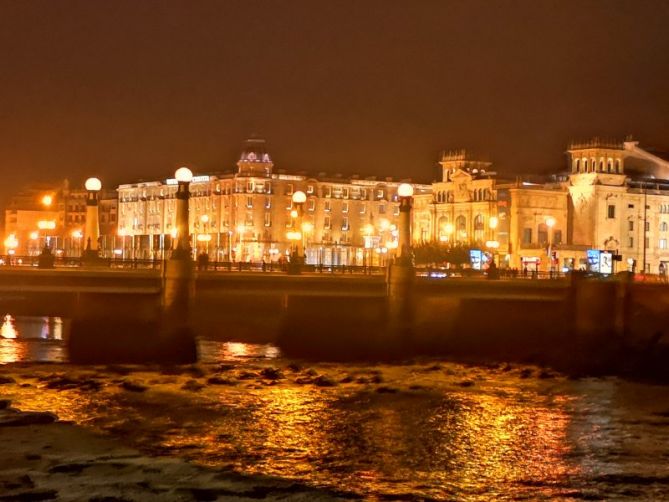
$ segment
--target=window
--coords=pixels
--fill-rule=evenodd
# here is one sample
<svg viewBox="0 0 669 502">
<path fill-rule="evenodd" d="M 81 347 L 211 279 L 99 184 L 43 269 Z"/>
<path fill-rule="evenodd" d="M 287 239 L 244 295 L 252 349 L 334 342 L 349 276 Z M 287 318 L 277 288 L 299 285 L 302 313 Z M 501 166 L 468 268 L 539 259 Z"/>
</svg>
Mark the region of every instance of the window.
<svg viewBox="0 0 669 502">
<path fill-rule="evenodd" d="M 659 248 L 665 250 L 663 249 L 667 249 L 667 239 L 665 238 L 663 238 L 659 240 Z"/>
<path fill-rule="evenodd" d="M 363 215 L 366 213 L 366 204 L 361 204 L 360 209 L 360 214 Z"/>
<path fill-rule="evenodd" d="M 308 202 L 308 211 L 314 211 L 315 209 L 315 199 L 311 198 Z"/>
<path fill-rule="evenodd" d="M 629 248 L 633 248 L 634 246 L 634 239 L 633 237 L 629 237 L 628 240 L 628 246 Z"/>
<path fill-rule="evenodd" d="M 561 230 L 555 230 L 553 233 L 553 244 L 561 244 L 562 242 L 562 234 Z"/>
<path fill-rule="evenodd" d="M 386 205 L 384 204 L 380 204 L 378 210 L 379 208 L 379 214 L 385 214 L 386 212 Z"/>
<path fill-rule="evenodd" d="M 329 200 L 325 200 L 327 201 L 324 201 L 324 211 L 328 212 L 331 211 L 331 202 Z"/>
<path fill-rule="evenodd" d="M 666 232 L 668 228 L 668 226 L 667 222 L 661 222 L 660 227 L 660 232 Z"/>
<path fill-rule="evenodd" d="M 271 197 L 266 197 L 265 200 L 265 208 L 267 209 L 271 208 Z"/>
<path fill-rule="evenodd" d="M 246 186 L 247 192 L 253 192 L 254 190 L 254 182 L 252 181 L 248 181 Z"/>
<path fill-rule="evenodd" d="M 634 229 L 634 221 L 628 221 L 628 229 L 629 231 L 633 231 Z"/>
<path fill-rule="evenodd" d="M 331 197 L 332 191 L 331 186 L 327 186 L 325 187 L 324 188 L 324 196 L 327 197 Z"/>
<path fill-rule="evenodd" d="M 264 224 L 266 227 L 270 227 L 271 225 L 271 214 L 270 212 L 266 212 L 264 218 Z"/>
<path fill-rule="evenodd" d="M 349 228 L 349 221 L 348 217 L 344 217 L 342 223 L 342 230 L 348 230 Z"/>
<path fill-rule="evenodd" d="M 546 224 L 542 223 L 538 225 L 538 242 L 543 245 L 548 243 L 548 228 Z"/>
<path fill-rule="evenodd" d="M 634 204 L 628 204 L 628 209 L 634 209 Z"/>
<path fill-rule="evenodd" d="M 331 220 L 330 216 L 325 216 L 324 221 L 324 228 L 328 230 L 331 229 Z"/>
<path fill-rule="evenodd" d="M 348 198 L 349 196 L 349 189 L 347 188 L 343 188 L 342 191 L 342 195 L 344 198 Z"/>
<path fill-rule="evenodd" d="M 342 205 L 342 212 L 344 213 L 348 213 L 349 209 L 349 205 L 348 202 L 343 202 Z"/>
<path fill-rule="evenodd" d="M 293 191 L 293 184 L 287 184 L 285 188 L 285 195 L 292 195 Z"/>
<path fill-rule="evenodd" d="M 313 194 L 314 192 L 314 186 L 312 185 L 308 185 L 307 188 L 307 194 Z"/>
<path fill-rule="evenodd" d="M 611 219 L 615 218 L 615 205 L 608 205 L 608 218 Z"/>
<path fill-rule="evenodd" d="M 382 199 L 384 196 L 384 191 L 383 189 L 379 189 L 378 191 L 377 189 L 377 197 L 378 199 Z"/>
<path fill-rule="evenodd" d="M 650 229 L 650 222 L 646 221 L 644 227 L 645 227 L 645 231 L 648 232 Z"/>
<path fill-rule="evenodd" d="M 523 230 L 523 238 L 522 240 L 523 244 L 530 244 L 532 241 L 532 229 L 530 228 L 526 228 L 524 229 Z"/>
<path fill-rule="evenodd" d="M 250 196 L 248 196 L 247 199 L 247 205 L 246 203 L 247 208 L 253 208 L 253 198 Z"/>
</svg>

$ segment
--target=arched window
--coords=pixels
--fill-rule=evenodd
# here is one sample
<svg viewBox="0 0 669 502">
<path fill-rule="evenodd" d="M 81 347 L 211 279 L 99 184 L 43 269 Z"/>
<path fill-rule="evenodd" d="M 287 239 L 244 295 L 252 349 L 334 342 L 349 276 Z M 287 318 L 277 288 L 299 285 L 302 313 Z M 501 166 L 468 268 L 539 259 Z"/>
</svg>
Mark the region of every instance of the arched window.
<svg viewBox="0 0 669 502">
<path fill-rule="evenodd" d="M 575 159 L 573 172 L 580 172 L 580 159 Z"/>
<path fill-rule="evenodd" d="M 611 158 L 610 157 L 607 161 L 607 172 L 611 173 L 612 171 L 613 173 L 613 162 Z"/>
<path fill-rule="evenodd" d="M 616 173 L 621 174 L 621 172 L 620 159 L 616 159 Z"/>
<path fill-rule="evenodd" d="M 484 219 L 482 215 L 478 214 L 474 219 L 474 241 L 484 241 Z"/>
<path fill-rule="evenodd" d="M 660 232 L 666 232 L 668 230 L 668 226 L 667 222 L 661 222 L 660 227 Z"/>
<path fill-rule="evenodd" d="M 583 172 L 588 172 L 588 161 L 585 157 L 583 160 Z"/>
<path fill-rule="evenodd" d="M 438 237 L 441 242 L 449 241 L 453 232 L 452 225 L 449 225 L 449 220 L 447 216 L 442 216 L 437 220 L 438 230 Z"/>
<path fill-rule="evenodd" d="M 599 165 L 599 171 L 602 172 L 604 171 L 604 162 L 603 158 L 600 158 Z"/>
<path fill-rule="evenodd" d="M 456 218 L 455 228 L 456 230 L 456 240 L 463 241 L 467 239 L 467 227 L 466 220 L 465 216 L 461 215 Z"/>
</svg>

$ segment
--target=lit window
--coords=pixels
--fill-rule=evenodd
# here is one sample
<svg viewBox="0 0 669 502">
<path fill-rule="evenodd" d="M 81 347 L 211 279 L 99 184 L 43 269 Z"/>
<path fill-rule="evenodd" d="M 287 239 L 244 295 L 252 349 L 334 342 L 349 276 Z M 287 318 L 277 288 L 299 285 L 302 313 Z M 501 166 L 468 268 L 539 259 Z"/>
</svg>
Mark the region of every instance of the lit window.
<svg viewBox="0 0 669 502">
<path fill-rule="evenodd" d="M 315 205 L 316 200 L 314 198 L 310 198 L 308 202 L 308 211 L 314 211 L 315 209 L 316 203 Z"/>
<path fill-rule="evenodd" d="M 247 199 L 247 208 L 252 208 L 253 206 L 253 198 L 250 196 L 248 196 Z"/>
<path fill-rule="evenodd" d="M 307 194 L 313 194 L 314 190 L 314 186 L 312 185 L 308 185 L 307 188 Z"/>
<path fill-rule="evenodd" d="M 331 209 L 331 202 L 328 200 L 327 199 L 324 203 L 324 211 L 325 211 L 329 212 Z"/>
<path fill-rule="evenodd" d="M 349 209 L 349 205 L 348 202 L 343 202 L 342 205 L 342 212 L 344 213 L 348 213 Z"/>
<path fill-rule="evenodd" d="M 667 239 L 664 238 L 659 240 L 659 248 L 662 249 L 667 249 Z"/>
<path fill-rule="evenodd" d="M 270 212 L 266 212 L 264 218 L 264 224 L 266 227 L 270 227 L 271 225 L 271 214 Z"/>
<path fill-rule="evenodd" d="M 348 217 L 344 217 L 343 219 L 342 226 L 342 230 L 348 230 L 349 228 L 349 221 Z"/>
</svg>

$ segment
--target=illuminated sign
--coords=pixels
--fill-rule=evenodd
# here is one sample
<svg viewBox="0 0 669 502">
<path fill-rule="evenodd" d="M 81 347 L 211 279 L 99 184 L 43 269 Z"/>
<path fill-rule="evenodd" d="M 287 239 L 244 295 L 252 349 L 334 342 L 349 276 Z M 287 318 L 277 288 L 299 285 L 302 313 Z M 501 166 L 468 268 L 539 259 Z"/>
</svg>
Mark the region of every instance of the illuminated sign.
<svg viewBox="0 0 669 502">
<path fill-rule="evenodd" d="M 601 251 L 599 258 L 599 272 L 603 274 L 613 274 L 613 253 L 606 251 Z"/>
<path fill-rule="evenodd" d="M 594 249 L 590 249 L 586 251 L 588 267 L 589 272 L 600 272 L 600 250 Z"/>
<path fill-rule="evenodd" d="M 483 254 L 481 250 L 477 249 L 470 249 L 470 260 L 472 269 L 477 270 L 481 270 L 481 267 L 483 259 Z"/>
</svg>

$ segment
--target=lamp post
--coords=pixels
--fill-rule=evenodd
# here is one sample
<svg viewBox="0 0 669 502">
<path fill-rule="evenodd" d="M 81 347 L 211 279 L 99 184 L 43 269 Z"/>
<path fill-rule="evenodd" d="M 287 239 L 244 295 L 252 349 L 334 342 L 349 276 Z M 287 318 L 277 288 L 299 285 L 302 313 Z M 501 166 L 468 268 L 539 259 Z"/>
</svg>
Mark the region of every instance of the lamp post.
<svg viewBox="0 0 669 502">
<path fill-rule="evenodd" d="M 398 193 L 400 205 L 399 209 L 400 213 L 399 218 L 399 246 L 400 252 L 399 261 L 412 267 L 413 263 L 411 245 L 411 214 L 413 199 L 413 186 L 407 183 L 402 183 L 398 188 Z"/>
<path fill-rule="evenodd" d="M 553 263 L 552 249 L 553 233 L 553 228 L 556 223 L 556 219 L 550 215 L 545 222 L 548 228 L 548 234 L 549 232 L 548 241 L 548 248 L 549 270 L 549 276 L 552 277 L 554 264 Z"/>
<path fill-rule="evenodd" d="M 177 244 L 171 256 L 176 259 L 182 259 L 186 257 L 190 260 L 191 253 L 190 250 L 189 214 L 189 187 L 193 177 L 192 171 L 186 167 L 181 167 L 175 171 L 175 178 L 178 184 L 176 195 L 176 232 Z"/>
<path fill-rule="evenodd" d="M 290 215 L 293 219 L 293 230 L 288 237 L 294 241 L 294 252 L 292 253 L 287 273 L 296 275 L 301 273 L 301 268 L 304 261 L 304 247 L 302 226 L 303 216 L 303 207 L 307 197 L 305 193 L 298 190 L 293 193 L 292 200 L 294 208 Z"/>
<path fill-rule="evenodd" d="M 99 260 L 99 251 L 98 247 L 99 231 L 98 194 L 102 187 L 101 181 L 97 178 L 94 177 L 86 179 L 85 186 L 87 192 L 85 230 L 84 232 L 85 244 L 85 249 L 82 255 L 82 262 L 86 264 L 92 264 Z"/>
<path fill-rule="evenodd" d="M 398 240 L 399 256 L 393 264 L 389 266 L 387 276 L 388 322 L 387 329 L 390 337 L 389 344 L 393 355 L 400 355 L 405 353 L 413 328 L 414 309 L 413 288 L 415 273 L 413 262 L 411 239 L 411 213 L 413 202 L 413 187 L 407 183 L 401 183 L 398 188 L 397 193 L 399 197 L 399 233 Z"/>
</svg>

